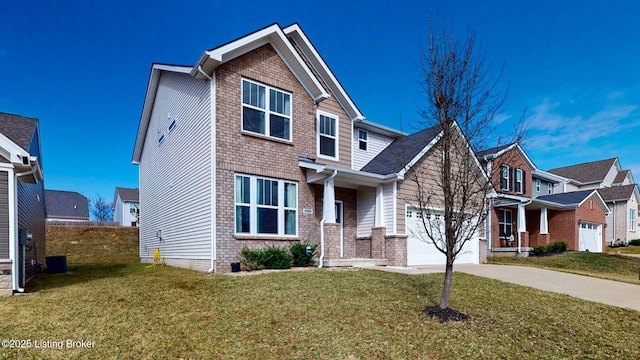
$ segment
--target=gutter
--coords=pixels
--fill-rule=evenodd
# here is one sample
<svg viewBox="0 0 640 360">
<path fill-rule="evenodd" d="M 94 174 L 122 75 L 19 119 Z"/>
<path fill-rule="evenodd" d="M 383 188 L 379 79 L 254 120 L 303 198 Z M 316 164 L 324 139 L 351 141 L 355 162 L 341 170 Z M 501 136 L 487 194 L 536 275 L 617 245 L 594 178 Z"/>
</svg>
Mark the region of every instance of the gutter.
<svg viewBox="0 0 640 360">
<path fill-rule="evenodd" d="M 318 268 L 322 268 L 323 266 L 324 252 L 324 223 L 326 222 L 326 218 L 324 216 L 324 210 L 323 212 L 323 217 L 320 223 L 320 234 L 321 254 L 319 259 L 319 263 Z M 330 176 L 328 180 L 330 180 L 336 177 L 338 173 L 338 170 L 334 170 L 333 174 Z"/>
<path fill-rule="evenodd" d="M 207 271 L 207 273 L 211 273 L 215 272 L 217 253 L 217 210 L 216 195 L 217 191 L 216 170 L 216 138 L 217 134 L 216 129 L 216 96 L 215 79 L 216 75 L 214 70 L 211 76 L 207 75 L 202 69 L 203 68 L 198 64 L 197 71 L 210 81 L 210 102 L 211 132 L 211 204 L 212 211 L 211 222 L 211 266 Z"/>
</svg>

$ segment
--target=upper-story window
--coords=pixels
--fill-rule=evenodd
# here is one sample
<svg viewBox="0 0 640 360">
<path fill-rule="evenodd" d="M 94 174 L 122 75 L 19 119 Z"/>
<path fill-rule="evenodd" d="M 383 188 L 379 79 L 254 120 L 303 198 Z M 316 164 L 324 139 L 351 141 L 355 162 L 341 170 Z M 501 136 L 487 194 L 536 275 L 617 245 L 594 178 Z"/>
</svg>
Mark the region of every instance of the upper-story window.
<svg viewBox="0 0 640 360">
<path fill-rule="evenodd" d="M 510 171 L 509 166 L 505 165 L 501 165 L 501 177 L 500 186 L 502 190 L 509 190 L 509 182 L 510 178 L 509 176 Z"/>
<path fill-rule="evenodd" d="M 520 169 L 516 169 L 515 172 L 515 192 L 518 193 L 523 193 L 523 171 Z"/>
<path fill-rule="evenodd" d="M 274 88 L 244 79 L 242 79 L 242 130 L 285 140 L 291 140 L 291 96 L 290 94 Z"/>
<path fill-rule="evenodd" d="M 635 210 L 630 208 L 629 213 L 630 231 L 635 231 Z"/>
<path fill-rule="evenodd" d="M 541 181 L 540 179 L 536 179 L 536 192 L 540 193 L 539 192 L 541 191 Z"/>
<path fill-rule="evenodd" d="M 548 183 L 548 193 L 549 195 L 553 194 L 553 185 L 552 183 Z"/>
<path fill-rule="evenodd" d="M 358 135 L 359 139 L 359 149 L 362 150 L 367 151 L 368 143 L 368 134 L 366 131 L 362 130 L 357 130 L 359 131 Z"/>
<path fill-rule="evenodd" d="M 138 203 L 130 203 L 130 214 L 135 215 L 136 215 L 138 211 L 139 205 Z"/>
<path fill-rule="evenodd" d="M 337 116 L 322 112 L 318 112 L 318 155 L 320 157 L 330 158 L 337 161 L 338 159 L 338 116 Z"/>
</svg>

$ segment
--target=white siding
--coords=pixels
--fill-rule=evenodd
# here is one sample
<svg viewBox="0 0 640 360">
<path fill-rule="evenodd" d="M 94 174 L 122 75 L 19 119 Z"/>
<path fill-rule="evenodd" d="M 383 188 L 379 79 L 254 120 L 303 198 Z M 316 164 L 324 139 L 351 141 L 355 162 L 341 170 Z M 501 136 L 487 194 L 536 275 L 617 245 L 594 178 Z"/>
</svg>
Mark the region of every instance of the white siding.
<svg viewBox="0 0 640 360">
<path fill-rule="evenodd" d="M 358 189 L 357 198 L 357 237 L 371 236 L 371 229 L 375 224 L 376 189 L 371 187 L 362 187 Z"/>
<path fill-rule="evenodd" d="M 394 221 L 396 210 L 394 201 L 395 197 L 394 190 L 394 183 L 384 184 L 383 191 L 383 224 L 386 228 L 386 234 L 390 235 L 394 234 Z"/>
<path fill-rule="evenodd" d="M 209 83 L 181 73 L 163 72 L 159 84 L 143 149 L 139 168 L 140 184 L 140 218 L 140 257 L 152 256 L 154 248 L 159 248 L 162 256 L 166 258 L 199 259 L 210 259 L 212 231 L 211 226 L 211 131 Z M 176 120 L 175 128 L 169 133 L 168 128 L 172 120 Z M 161 134 L 166 134 L 163 142 L 158 145 L 158 139 Z M 155 235 L 161 229 L 162 241 Z"/>
<path fill-rule="evenodd" d="M 113 204 L 114 208 L 113 217 L 113 221 L 118 223 L 118 224 L 122 226 L 123 224 L 122 203 L 122 201 L 119 195 L 120 194 L 117 194 L 115 203 Z"/>
<path fill-rule="evenodd" d="M 368 145 L 366 151 L 359 149 L 359 128 L 355 127 L 353 131 L 352 147 L 353 151 L 353 161 L 352 166 L 354 170 L 359 170 L 384 149 L 393 142 L 394 139 L 368 130 L 364 130 L 368 132 Z"/>
</svg>

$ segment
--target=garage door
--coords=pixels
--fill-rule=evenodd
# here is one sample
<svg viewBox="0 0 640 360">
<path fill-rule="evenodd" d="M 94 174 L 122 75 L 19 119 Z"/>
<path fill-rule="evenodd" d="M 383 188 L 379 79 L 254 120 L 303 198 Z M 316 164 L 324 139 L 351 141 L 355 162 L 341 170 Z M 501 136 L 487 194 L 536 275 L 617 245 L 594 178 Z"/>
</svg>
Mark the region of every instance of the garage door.
<svg viewBox="0 0 640 360">
<path fill-rule="evenodd" d="M 602 238 L 601 225 L 592 223 L 580 222 L 579 225 L 579 251 L 602 252 Z"/>
<path fill-rule="evenodd" d="M 428 214 L 423 214 L 415 208 L 409 208 L 406 213 L 407 239 L 407 266 L 424 265 L 442 265 L 446 264 L 446 258 L 432 243 L 421 240 L 421 238 L 426 239 L 425 232 L 422 223 L 422 216 L 429 216 L 432 221 L 439 222 L 444 226 L 441 220 L 442 214 L 435 211 Z M 457 264 L 468 263 L 479 263 L 479 258 L 478 254 L 479 242 L 478 236 L 474 236 L 471 241 L 467 242 L 455 262 Z"/>
</svg>

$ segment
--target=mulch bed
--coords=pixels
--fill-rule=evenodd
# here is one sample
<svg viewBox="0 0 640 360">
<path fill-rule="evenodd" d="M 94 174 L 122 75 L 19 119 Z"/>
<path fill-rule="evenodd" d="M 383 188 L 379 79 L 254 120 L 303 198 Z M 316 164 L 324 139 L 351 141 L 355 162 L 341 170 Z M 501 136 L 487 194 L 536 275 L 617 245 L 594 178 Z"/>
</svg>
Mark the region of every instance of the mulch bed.
<svg viewBox="0 0 640 360">
<path fill-rule="evenodd" d="M 443 309 L 438 306 L 428 306 L 422 309 L 423 312 L 431 317 L 437 317 L 440 323 L 444 323 L 452 321 L 466 321 L 471 320 L 471 317 L 466 314 L 451 308 Z"/>
</svg>

